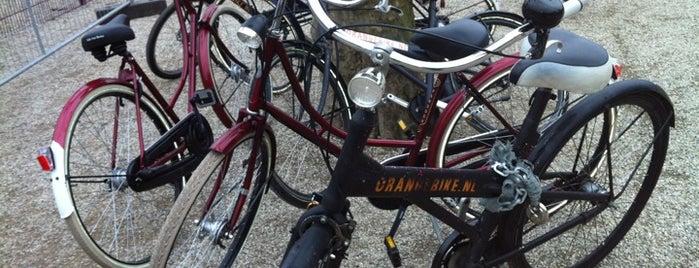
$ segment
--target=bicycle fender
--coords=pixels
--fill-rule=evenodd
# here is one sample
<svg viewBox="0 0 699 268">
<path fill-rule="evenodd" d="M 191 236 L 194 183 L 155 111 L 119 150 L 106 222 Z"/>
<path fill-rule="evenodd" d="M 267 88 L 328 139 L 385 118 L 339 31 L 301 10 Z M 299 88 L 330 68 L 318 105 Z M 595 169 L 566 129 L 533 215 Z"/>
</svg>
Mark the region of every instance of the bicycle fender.
<svg viewBox="0 0 699 268">
<path fill-rule="evenodd" d="M 675 123 L 674 108 L 672 103 L 666 92 L 658 85 L 646 80 L 635 79 L 621 81 L 610 85 L 599 91 L 586 97 L 568 111 L 551 126 L 544 134 L 530 155 L 529 159 L 535 166 L 535 173 L 541 168 L 538 164 L 539 156 L 552 153 L 556 149 L 546 145 L 553 144 L 557 144 L 559 137 L 555 133 L 564 133 L 575 127 L 571 122 L 577 122 L 589 115 L 596 113 L 607 108 L 609 102 L 614 102 L 620 98 L 631 96 L 638 93 L 651 93 L 655 95 L 659 109 L 668 110 L 672 116 L 668 121 L 669 126 L 674 127 Z"/>
<path fill-rule="evenodd" d="M 485 68 L 477 73 L 471 78 L 471 82 L 474 87 L 478 89 L 484 84 L 489 81 L 493 79 L 500 79 L 501 77 L 497 75 L 508 69 L 510 69 L 520 60 L 516 58 L 512 58 L 506 57 L 496 61 L 489 65 Z"/>
<path fill-rule="evenodd" d="M 109 84 L 119 84 L 129 88 L 133 86 L 117 79 L 109 78 L 100 78 L 89 82 L 80 87 L 75 93 L 73 93 L 62 109 L 55 126 L 51 144 L 50 147 L 55 165 L 54 169 L 50 173 L 50 178 L 54 200 L 61 218 L 65 219 L 75 212 L 75 208 L 70 193 L 66 178 L 65 148 L 66 136 L 74 112 L 82 100 L 94 90 L 102 86 Z"/>
<path fill-rule="evenodd" d="M 450 120 L 456 120 L 455 116 L 456 112 L 460 111 L 464 104 L 466 100 L 466 91 L 462 90 L 458 90 L 442 112 L 433 128 L 432 137 L 442 137 L 446 131 L 452 131 L 446 128 Z M 437 149 L 442 139 L 436 138 L 430 138 L 428 146 L 428 152 L 436 152 Z M 436 164 L 436 153 L 427 153 L 426 165 L 429 167 L 434 167 Z"/>
<path fill-rule="evenodd" d="M 78 106 L 83 99 L 94 90 L 102 86 L 109 84 L 119 84 L 130 88 L 134 87 L 132 85 L 120 80 L 111 78 L 100 78 L 89 82 L 80 87 L 75 93 L 73 93 L 62 109 L 57 120 L 53 135 L 53 141 L 58 143 L 61 147 L 65 147 L 66 136 L 72 117 L 73 113 L 78 107 Z"/>
<path fill-rule="evenodd" d="M 224 154 L 228 154 L 233 147 L 237 144 L 245 137 L 247 133 L 256 131 L 256 127 L 254 121 L 248 120 L 237 124 L 233 127 L 229 129 L 225 132 L 210 146 L 210 150 L 218 152 Z M 267 132 L 267 134 L 273 143 L 275 143 L 276 139 L 270 126 L 265 123 L 265 128 L 263 131 Z"/>
<path fill-rule="evenodd" d="M 71 197 L 69 188 L 66 181 L 65 174 L 65 166 L 62 164 L 58 164 L 50 173 L 51 185 L 55 203 L 59 213 L 60 218 L 65 219 L 75 212 L 75 208 Z M 64 149 L 57 141 L 52 141 L 50 148 L 53 155 L 54 163 L 65 163 L 64 154 Z"/>
</svg>

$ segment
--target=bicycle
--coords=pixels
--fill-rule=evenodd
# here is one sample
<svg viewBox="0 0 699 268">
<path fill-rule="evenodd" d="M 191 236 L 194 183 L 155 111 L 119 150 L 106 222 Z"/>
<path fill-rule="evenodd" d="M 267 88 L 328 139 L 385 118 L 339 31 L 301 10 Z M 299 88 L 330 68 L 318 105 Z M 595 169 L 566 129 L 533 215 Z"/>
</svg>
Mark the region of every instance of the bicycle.
<svg viewBox="0 0 699 268">
<path fill-rule="evenodd" d="M 669 140 L 669 130 L 674 124 L 673 105 L 662 88 L 648 81 L 630 80 L 617 83 L 598 91 L 582 91 L 590 96 L 582 100 L 540 137 L 537 129 L 542 118 L 544 104 L 549 101 L 551 90 L 548 84 L 538 90 L 518 135 L 511 145 L 494 142 L 489 162 L 463 169 L 438 169 L 383 166 L 363 152 L 376 117 L 372 110 L 378 102 L 374 92 L 382 92 L 384 84 L 375 82 L 359 102 L 368 104 L 355 113 L 332 178 L 327 187 L 317 194 L 317 199 L 299 219 L 294 228 L 281 267 L 338 267 L 346 256 L 356 222 L 349 210 L 348 196 L 373 197 L 401 197 L 443 221 L 456 231 L 440 247 L 433 260 L 432 267 L 492 267 L 507 263 L 514 267 L 527 267 L 531 265 L 591 267 L 600 262 L 616 246 L 633 224 L 648 200 L 661 172 Z M 558 14 L 544 19 L 529 18 L 541 42 L 535 49 L 533 60 L 522 60 L 511 71 L 516 80 L 540 63 L 535 51 L 546 47 L 547 29 L 555 26 L 571 9 L 578 10 L 584 4 L 580 1 L 569 1 L 564 5 L 548 5 L 529 1 L 524 4 L 524 14 Z M 456 195 L 483 198 L 484 209 L 475 219 L 465 219 L 444 210 L 429 198 Z M 349 36 L 338 38 L 368 52 L 380 68 L 385 68 L 389 58 L 397 60 L 391 51 L 367 46 Z M 392 263 L 397 268 L 401 263 L 393 237 L 390 233 L 385 240 Z M 328 28 L 334 27 L 331 20 L 323 15 L 319 1 L 309 0 L 313 11 Z M 558 77 L 547 77 L 549 82 L 573 90 L 577 85 Z M 463 140 L 461 146 L 480 147 L 484 140 Z M 630 191 L 638 194 L 627 200 L 625 194 Z M 589 246 L 578 245 L 588 242 Z M 621 210 L 621 216 L 614 215 Z"/>
<path fill-rule="evenodd" d="M 423 91 L 417 95 L 407 98 L 389 92 L 383 101 L 401 106 L 409 112 L 409 119 L 404 119 L 407 123 L 402 122 L 408 139 L 413 140 L 421 127 L 424 134 L 430 133 L 438 113 L 442 111 L 455 92 L 463 88 L 479 92 L 467 98 L 463 111 L 470 116 L 466 120 L 461 120 L 458 127 L 461 138 L 500 129 L 506 126 L 501 123 L 518 122 L 524 117 L 521 111 L 526 111 L 533 89 L 514 85 L 508 81 L 509 70 L 517 60 L 506 57 L 500 59 L 491 55 L 488 60 L 467 70 L 460 70 L 435 79 L 445 83 L 435 84 L 429 79 L 422 80 L 413 73 L 399 66 L 390 67 Z M 284 135 L 284 139 L 298 147 L 307 148 L 285 157 L 277 157 L 278 167 L 273 173 L 274 179 L 271 185 L 272 190 L 287 203 L 303 209 L 311 199 L 313 190 L 325 185 L 325 177 L 319 176 L 320 171 L 311 172 L 317 179 L 302 178 L 297 170 L 328 166 L 327 154 L 318 153 L 312 143 L 290 131 L 277 129 L 275 135 Z M 488 29 L 488 42 L 494 42 L 507 32 L 521 26 L 523 20 L 519 15 L 500 11 L 490 11 L 475 14 L 464 18 L 478 22 Z M 435 35 L 468 44 L 473 41 L 457 27 L 468 28 L 474 26 L 473 22 L 441 28 L 422 29 L 432 37 L 423 37 L 417 42 L 421 45 L 436 43 Z M 556 102 L 547 108 L 548 124 L 554 121 L 573 104 L 579 101 L 580 97 L 573 97 L 563 90 L 556 90 Z M 434 57 L 426 55 L 424 51 L 410 52 L 411 56 L 434 61 L 444 58 L 456 59 L 469 54 L 471 50 L 445 49 L 433 47 L 441 51 Z M 400 164 L 406 159 L 409 147 L 398 147 L 394 154 L 401 155 L 394 159 L 387 159 L 385 163 Z M 286 103 L 292 103 L 296 100 L 293 94 L 274 94 L 275 99 L 284 98 Z M 432 92 L 436 91 L 437 99 L 430 101 Z M 424 117 L 427 111 L 432 111 L 428 121 Z M 616 80 L 619 74 L 614 74 L 609 79 Z M 281 79 L 272 79 L 289 81 L 283 74 Z M 345 111 L 344 105 L 337 111 Z M 341 97 L 344 104 L 347 97 Z M 346 113 L 342 118 L 350 118 Z M 338 86 L 340 90 L 347 86 Z M 387 208 L 395 207 L 388 204 Z M 455 134 L 451 139 L 457 139 Z M 292 148 L 280 151 L 288 151 Z"/>
<path fill-rule="evenodd" d="M 337 126 L 347 125 L 342 115 L 346 109 L 343 103 L 336 103 L 345 93 L 332 87 L 335 83 L 318 83 L 329 90 L 309 90 L 302 86 L 286 53 L 287 49 L 272 29 L 278 28 L 281 22 L 277 18 L 268 27 L 264 16 L 257 16 L 246 22 L 240 33 L 244 39 L 264 41 L 260 66 L 248 106 L 240 111 L 242 120 L 213 144 L 210 153 L 193 175 L 191 182 L 177 201 L 160 234 L 153 258 L 153 266 L 180 263 L 185 266 L 196 265 L 216 265 L 223 260 L 223 266 L 231 265 L 239 253 L 253 222 L 264 192 L 278 182 L 272 171 L 278 169 L 279 158 L 273 155 L 285 150 L 276 149 L 275 135 L 265 117 L 271 116 L 308 141 L 333 155 L 339 155 L 340 149 L 336 141 L 347 138 L 347 134 Z M 431 138 L 426 150 L 422 149 L 430 115 L 437 109 L 436 105 L 442 85 L 435 85 L 425 113 L 413 140 L 392 140 L 368 139 L 367 145 L 408 149 L 408 153 L 394 159 L 386 165 L 423 166 L 428 157 L 440 159 L 445 156 L 431 156 L 429 152 L 436 152 L 439 146 L 453 146 L 439 142 L 440 138 Z M 439 71 L 446 73 L 467 69 L 488 60 L 491 51 L 500 51 L 534 31 L 528 24 L 518 28 L 482 51 L 474 51 L 448 62 L 433 62 L 417 61 L 395 53 L 390 58 L 397 57 L 397 61 L 392 62 L 416 71 L 426 73 Z M 266 82 L 272 71 L 274 58 L 280 61 L 293 92 L 306 114 L 302 120 L 288 115 L 278 108 L 276 102 L 265 99 L 265 92 L 269 92 Z M 449 120 L 469 116 L 464 111 L 476 98 L 494 114 L 498 114 L 490 102 L 477 91 L 494 76 L 462 81 L 470 86 L 455 95 L 442 113 L 435 129 L 442 129 Z M 606 52 L 595 57 L 601 69 L 589 78 L 588 90 L 598 89 L 607 84 L 613 66 Z M 473 138 L 474 151 L 483 147 L 492 147 L 495 140 L 502 139 L 508 140 L 522 131 L 511 126 L 502 131 L 495 131 Z M 327 93 L 327 105 L 313 106 L 307 98 L 308 93 Z M 378 71 L 369 68 L 356 78 L 373 84 Z M 352 38 L 345 29 L 339 30 L 325 22 L 327 28 L 336 30 L 333 34 L 334 39 L 349 42 L 343 39 Z M 492 74 L 495 68 L 502 68 L 501 72 L 509 73 L 512 64 L 492 63 L 485 74 Z M 329 66 L 330 61 L 324 60 L 327 55 L 314 56 L 309 52 L 310 61 Z M 364 46 L 364 50 L 374 50 L 368 41 L 354 41 Z M 379 198 L 401 200 L 399 192 Z M 242 159 L 229 156 L 241 150 L 247 157 Z M 545 105 L 539 105 L 540 116 L 545 113 Z M 439 74 L 437 81 L 445 81 L 446 74 Z M 486 151 L 480 150 L 471 157 L 482 156 Z M 488 30 L 482 26 L 481 35 L 488 36 Z M 304 78 L 303 82 L 307 85 L 311 81 L 323 81 Z M 536 123 L 528 123 L 535 130 L 540 126 Z M 276 15 L 283 14 L 283 10 L 278 7 Z M 231 172 L 227 169 L 242 170 L 246 172 Z M 294 155 L 300 156 L 304 153 L 293 151 Z M 598 50 L 597 45 L 585 48 Z M 355 104 L 362 106 L 362 101 L 355 100 Z M 284 136 L 284 143 L 292 143 Z M 474 96 L 466 96 L 466 90 Z M 309 187 L 311 191 L 322 189 Z M 314 178 L 304 181 L 309 184 Z M 573 43 L 577 40 L 563 40 Z M 322 76 L 331 80 L 332 76 Z M 450 134 L 447 130 L 442 136 Z"/>
<path fill-rule="evenodd" d="M 169 99 L 154 85 L 127 48 L 127 41 L 134 39 L 135 35 L 125 15 L 118 15 L 108 23 L 85 34 L 82 38 L 82 47 L 101 62 L 116 56 L 120 61 L 117 75 L 112 78 L 99 78 L 86 83 L 73 94 L 60 113 L 50 146 L 41 150 L 38 159 L 42 169 L 49 172 L 55 200 L 60 215 L 83 250 L 97 263 L 104 266 L 140 267 L 148 265 L 150 249 L 167 212 L 182 188 L 184 182 L 206 154 L 218 128 L 212 129 L 205 117 L 216 116 L 223 126 L 230 127 L 237 119 L 226 108 L 240 105 L 235 103 L 245 99 L 244 94 L 237 94 L 238 87 L 245 87 L 249 78 L 240 60 L 251 60 L 244 49 L 232 52 L 224 45 L 225 31 L 247 19 L 246 13 L 233 8 L 211 5 L 202 14 L 201 21 L 193 20 L 193 12 L 177 12 L 180 23 L 184 23 L 184 16 L 189 16 L 189 33 L 182 36 L 183 45 L 187 48 L 182 78 Z M 225 89 L 215 82 L 220 72 L 231 74 L 230 63 L 236 63 L 237 81 Z M 183 116 L 177 103 L 184 90 L 190 100 L 184 102 L 188 113 Z M 175 4 L 179 10 L 195 10 L 191 2 L 177 0 Z M 213 108 L 200 112 L 197 106 Z M 211 50 L 209 45 L 215 43 L 217 50 Z M 235 44 L 233 40 L 225 40 L 226 44 Z M 197 81 L 197 67 L 201 80 Z M 205 88 L 200 90 L 198 82 Z"/>
<path fill-rule="evenodd" d="M 179 77 L 181 73 L 182 52 L 180 47 L 182 36 L 187 30 L 183 30 L 177 20 L 177 16 L 173 16 L 175 12 L 175 5 L 170 3 L 161 13 L 152 26 L 146 45 L 146 58 L 149 69 L 157 76 L 166 79 L 174 79 Z M 462 1 L 451 4 L 447 7 L 443 6 L 441 10 L 447 14 L 437 14 L 438 7 L 433 2 L 431 7 L 425 7 L 426 1 L 420 1 L 414 0 L 413 5 L 416 16 L 416 28 L 426 28 L 429 24 L 430 12 L 435 12 L 432 17 L 437 18 L 440 24 L 449 24 L 449 18 L 461 18 L 467 15 L 488 10 L 500 10 L 499 0 Z M 309 38 L 303 30 L 306 25 L 310 24 L 312 17 L 307 5 L 302 1 L 293 1 L 284 15 L 283 22 L 283 40 L 304 40 Z M 271 15 L 273 10 L 270 11 L 269 7 L 273 8 L 277 1 L 252 1 L 232 0 L 231 2 L 251 15 L 262 14 Z M 191 2 L 197 7 L 197 19 L 206 5 L 213 3 L 220 6 L 224 4 L 225 0 L 199 0 Z"/>
</svg>

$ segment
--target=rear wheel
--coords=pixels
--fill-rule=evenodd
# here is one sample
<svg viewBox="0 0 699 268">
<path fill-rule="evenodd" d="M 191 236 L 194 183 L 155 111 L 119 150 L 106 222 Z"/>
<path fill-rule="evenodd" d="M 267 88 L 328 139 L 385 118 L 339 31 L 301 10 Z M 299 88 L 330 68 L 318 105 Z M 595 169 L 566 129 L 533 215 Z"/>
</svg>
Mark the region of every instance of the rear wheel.
<svg viewBox="0 0 699 268">
<path fill-rule="evenodd" d="M 254 133 L 249 133 L 238 142 L 228 154 L 211 151 L 193 174 L 187 185 L 175 204 L 160 233 L 153 257 L 153 267 L 208 267 L 217 266 L 225 259 L 233 261 L 243 245 L 254 220 L 265 191 L 274 159 L 274 145 L 267 134 L 256 140 Z"/>
<path fill-rule="evenodd" d="M 114 267 L 143 265 L 147 263 L 160 226 L 164 221 L 175 198 L 177 187 L 165 186 L 142 192 L 134 192 L 127 184 L 126 176 L 129 163 L 140 155 L 141 141 L 147 146 L 154 143 L 169 127 L 168 120 L 155 104 L 146 97 L 139 97 L 140 106 L 136 106 L 134 91 L 130 86 L 118 84 L 107 84 L 94 89 L 82 99 L 71 116 L 65 137 L 64 165 L 66 181 L 75 211 L 65 220 L 75 238 L 90 257 L 101 265 Z M 141 121 L 136 115 L 140 111 Z M 143 134 L 139 135 L 139 124 Z"/>
<path fill-rule="evenodd" d="M 633 225 L 648 201 L 660 175 L 665 158 L 669 139 L 669 128 L 672 124 L 672 106 L 663 95 L 648 90 L 656 87 L 649 83 L 628 83 L 620 82 L 605 90 L 621 92 L 605 96 L 608 100 L 581 103 L 570 116 L 565 116 L 543 137 L 538 148 L 532 153 L 535 169 L 545 191 L 541 201 L 551 213 L 550 221 L 541 225 L 535 225 L 527 220 L 524 205 L 515 209 L 498 231 L 505 243 L 510 245 L 511 249 L 523 248 L 526 252 L 515 257 L 510 263 L 514 267 L 552 267 L 569 266 L 592 267 L 608 255 Z M 607 196 L 605 200 L 592 201 L 547 197 L 546 190 L 553 193 L 557 191 L 584 194 L 600 194 Z"/>
</svg>

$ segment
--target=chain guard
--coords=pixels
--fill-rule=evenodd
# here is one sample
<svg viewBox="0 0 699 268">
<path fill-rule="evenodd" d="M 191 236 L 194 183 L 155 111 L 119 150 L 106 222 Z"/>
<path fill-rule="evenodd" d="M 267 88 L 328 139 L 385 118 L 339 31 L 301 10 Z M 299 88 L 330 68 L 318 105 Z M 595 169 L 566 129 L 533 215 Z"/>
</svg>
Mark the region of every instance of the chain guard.
<svg viewBox="0 0 699 268">
<path fill-rule="evenodd" d="M 145 151 L 145 161 L 143 161 L 145 168 L 141 167 L 141 158 L 140 156 L 131 161 L 127 169 L 127 182 L 129 187 L 133 190 L 137 192 L 149 190 L 170 183 L 176 183 L 185 177 L 190 175 L 203 159 L 207 152 L 209 147 L 213 142 L 213 135 L 210 126 L 205 118 L 200 113 L 190 113 L 162 136 L 151 146 Z M 188 153 L 169 156 L 172 158 L 168 163 L 151 167 L 155 162 L 173 153 L 177 146 L 187 146 Z"/>
</svg>

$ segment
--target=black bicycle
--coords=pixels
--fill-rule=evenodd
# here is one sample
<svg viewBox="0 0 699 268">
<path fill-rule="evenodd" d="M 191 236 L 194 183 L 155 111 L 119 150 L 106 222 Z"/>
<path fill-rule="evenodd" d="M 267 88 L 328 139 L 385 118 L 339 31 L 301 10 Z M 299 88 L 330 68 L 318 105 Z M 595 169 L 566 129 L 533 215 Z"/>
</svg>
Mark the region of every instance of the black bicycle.
<svg viewBox="0 0 699 268">
<path fill-rule="evenodd" d="M 674 125 L 674 111 L 672 103 L 662 89 L 649 81 L 631 80 L 616 83 L 596 92 L 591 92 L 543 133 L 538 131 L 544 108 L 552 95 L 550 87 L 540 87 L 533 96 L 530 108 L 512 144 L 500 142 L 496 133 L 486 134 L 493 136 L 467 139 L 450 144 L 449 150 L 460 153 L 479 148 L 490 139 L 492 147 L 488 161 L 478 161 L 459 169 L 444 169 L 384 166 L 362 152 L 376 120 L 372 105 L 366 105 L 354 114 L 342 150 L 327 188 L 317 193 L 293 229 L 281 267 L 338 267 L 345 258 L 357 223 L 350 210 L 348 197 L 400 198 L 434 216 L 454 230 L 438 250 L 432 262 L 432 267 L 491 267 L 507 263 L 512 267 L 545 266 L 567 266 L 590 267 L 600 262 L 619 242 L 631 227 L 648 201 L 662 170 L 668 146 L 670 127 Z M 562 5 L 556 1 L 525 1 L 523 10 L 528 22 L 525 27 L 533 27 L 537 39 L 530 59 L 521 60 L 512 70 L 510 77 L 516 82 L 529 79 L 544 63 L 553 69 L 565 59 L 555 58 L 555 49 L 544 53 L 550 31 L 571 8 L 579 9 L 583 1 L 569 1 Z M 438 205 L 432 198 L 444 196 L 480 198 L 480 205 L 471 207 L 472 218 L 463 218 Z M 393 233 L 400 223 L 398 219 L 385 240 L 392 263 L 399 267 L 401 260 Z M 590 75 L 572 71 L 568 77 L 547 77 L 547 81 L 575 91 L 575 85 L 565 81 L 572 77 L 582 78 Z M 383 49 L 372 49 L 372 57 L 381 69 L 394 54 Z M 383 83 L 365 84 L 363 90 L 382 92 Z M 318 0 L 309 0 L 313 11 L 322 9 Z M 344 42 L 354 42 L 346 37 L 338 39 Z M 333 29 L 330 21 L 326 27 Z"/>
</svg>

